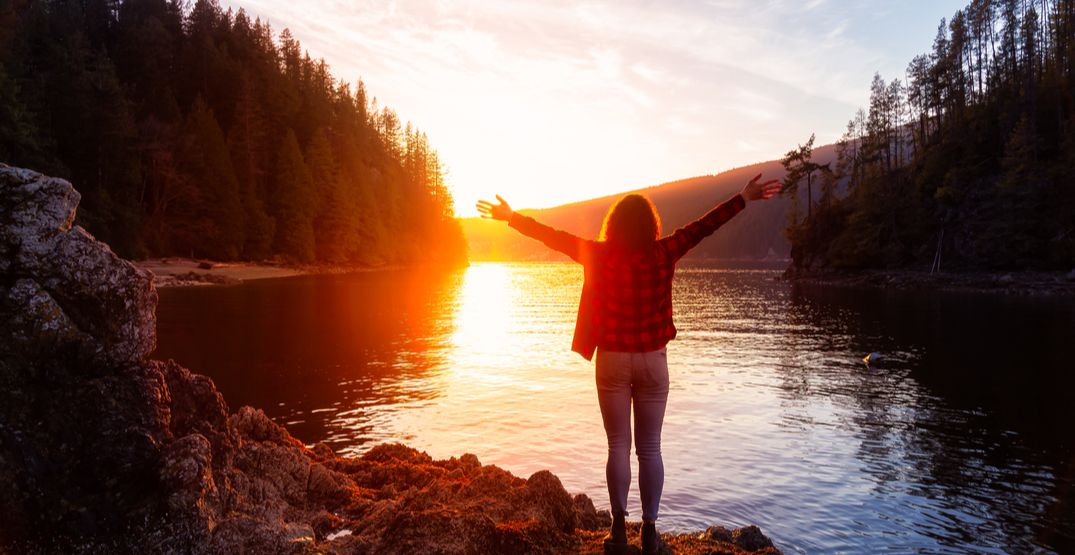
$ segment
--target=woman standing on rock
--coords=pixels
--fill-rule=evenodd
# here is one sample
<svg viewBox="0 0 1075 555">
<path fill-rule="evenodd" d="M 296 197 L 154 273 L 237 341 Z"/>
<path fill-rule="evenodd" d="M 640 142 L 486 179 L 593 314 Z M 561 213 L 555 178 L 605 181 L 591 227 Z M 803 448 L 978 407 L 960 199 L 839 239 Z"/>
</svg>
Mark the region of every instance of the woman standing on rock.
<svg viewBox="0 0 1075 555">
<path fill-rule="evenodd" d="M 513 211 L 505 200 L 497 195 L 498 204 L 480 200 L 476 206 L 483 217 L 507 221 L 509 226 L 584 265 L 584 284 L 571 348 L 590 361 L 596 352 L 596 378 L 600 408 L 608 442 L 606 476 L 613 518 L 611 530 L 605 541 L 606 551 L 617 552 L 627 549 L 625 522 L 627 497 L 630 484 L 631 407 L 634 403 L 636 453 L 639 466 L 639 487 L 643 512 L 641 539 L 643 553 L 657 553 L 658 539 L 655 527 L 665 477 L 660 448 L 660 438 L 669 389 L 666 344 L 677 335 L 672 318 L 672 280 L 676 263 L 692 248 L 743 209 L 748 201 L 769 199 L 782 188 L 778 180 L 759 182 L 761 174 L 757 175 L 738 194 L 667 237 L 660 238 L 660 219 L 650 199 L 636 193 L 624 196 L 606 213 L 599 241 L 587 240 L 549 227 Z"/>
</svg>

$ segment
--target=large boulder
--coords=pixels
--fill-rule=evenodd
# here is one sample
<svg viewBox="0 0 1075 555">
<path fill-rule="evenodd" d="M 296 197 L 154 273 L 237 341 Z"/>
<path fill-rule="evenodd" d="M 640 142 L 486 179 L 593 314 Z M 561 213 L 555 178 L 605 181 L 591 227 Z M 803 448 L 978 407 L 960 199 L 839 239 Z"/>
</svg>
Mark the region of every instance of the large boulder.
<svg viewBox="0 0 1075 555">
<path fill-rule="evenodd" d="M 106 364 L 142 361 L 155 347 L 155 312 L 157 296 L 149 273 L 120 258 L 106 245 L 96 240 L 81 227 L 72 225 L 80 196 L 67 181 L 0 164 L 0 248 L 0 271 L 10 278 L 31 278 L 50 296 L 76 326 L 93 340 L 89 343 Z"/>
<path fill-rule="evenodd" d="M 165 378 L 144 360 L 154 347 L 156 294 L 150 275 L 134 267 L 73 223 L 79 195 L 67 181 L 0 164 L 0 295 L 0 478 L 6 483 L 0 495 L 0 540 L 27 540 L 59 530 L 73 536 L 100 535 L 115 537 L 131 529 L 133 522 L 147 522 L 160 514 L 161 498 L 146 492 L 159 492 L 160 449 L 170 438 Z"/>
</svg>

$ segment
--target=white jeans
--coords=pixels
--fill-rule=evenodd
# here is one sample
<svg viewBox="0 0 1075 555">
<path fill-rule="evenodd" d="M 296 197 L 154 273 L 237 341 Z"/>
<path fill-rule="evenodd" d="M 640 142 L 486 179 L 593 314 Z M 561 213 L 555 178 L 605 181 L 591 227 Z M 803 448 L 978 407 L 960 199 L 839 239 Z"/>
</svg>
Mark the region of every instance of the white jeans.
<svg viewBox="0 0 1075 555">
<path fill-rule="evenodd" d="M 664 469 L 660 446 L 661 433 L 669 389 L 669 379 L 666 348 L 640 353 L 604 351 L 598 348 L 595 362 L 598 397 L 608 444 L 606 475 L 612 513 L 626 515 L 626 503 L 631 480 L 630 453 L 632 438 L 630 425 L 632 401 L 634 406 L 636 453 L 639 465 L 639 487 L 644 520 L 656 520 L 664 483 Z"/>
</svg>

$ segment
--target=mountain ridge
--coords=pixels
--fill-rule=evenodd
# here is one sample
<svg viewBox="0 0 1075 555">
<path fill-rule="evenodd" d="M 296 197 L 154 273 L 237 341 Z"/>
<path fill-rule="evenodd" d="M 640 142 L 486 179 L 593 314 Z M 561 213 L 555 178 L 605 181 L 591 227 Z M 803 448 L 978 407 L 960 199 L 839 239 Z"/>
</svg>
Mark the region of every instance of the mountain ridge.
<svg viewBox="0 0 1075 555">
<path fill-rule="evenodd" d="M 610 206 L 623 195 L 636 193 L 645 195 L 653 201 L 661 217 L 663 236 L 701 216 L 712 207 L 737 193 L 755 174 L 762 173 L 763 177 L 783 179 L 786 173 L 778 158 L 734 168 L 716 174 L 690 177 L 552 207 L 535 209 L 518 209 L 520 213 L 530 216 L 547 225 L 587 238 L 597 237 L 605 214 Z M 787 222 L 787 212 L 793 204 L 791 197 L 781 196 L 764 203 L 755 203 L 688 254 L 687 259 L 754 260 L 788 259 L 790 246 L 783 233 Z M 543 245 L 514 231 L 501 222 L 472 217 L 459 219 L 467 240 L 470 261 L 540 261 L 563 260 L 568 258 L 550 250 Z M 824 164 L 836 160 L 835 145 L 825 145 L 814 149 L 814 161 Z M 804 189 L 799 196 L 806 198 Z"/>
</svg>

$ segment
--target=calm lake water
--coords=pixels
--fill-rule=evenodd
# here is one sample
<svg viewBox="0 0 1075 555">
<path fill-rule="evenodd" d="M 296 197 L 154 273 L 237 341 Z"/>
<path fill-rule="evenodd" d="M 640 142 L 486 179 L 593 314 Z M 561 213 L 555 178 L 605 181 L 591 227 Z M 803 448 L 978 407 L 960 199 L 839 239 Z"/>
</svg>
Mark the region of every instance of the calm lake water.
<svg viewBox="0 0 1075 555">
<path fill-rule="evenodd" d="M 1075 302 L 983 295 L 806 289 L 775 281 L 778 270 L 681 266 L 674 289 L 679 338 L 668 345 L 672 388 L 662 442 L 667 475 L 660 526 L 683 531 L 715 525 L 757 524 L 787 552 L 926 553 L 1075 552 L 1075 374 Z M 399 270 L 254 281 L 238 286 L 161 290 L 158 358 L 170 357 L 213 378 L 233 409 L 245 404 L 260 407 L 306 443 L 324 441 L 339 452 L 358 454 L 383 441 L 400 441 L 443 459 L 469 452 L 524 477 L 540 469 L 551 469 L 571 492 L 587 492 L 599 507 L 609 507 L 604 484 L 605 441 L 598 410 L 592 365 L 569 351 L 582 274 L 575 264 L 475 264 L 466 270 L 436 273 Z M 868 370 L 860 359 L 871 350 L 884 353 L 886 365 Z M 634 485 L 629 512 L 641 515 Z"/>
</svg>

